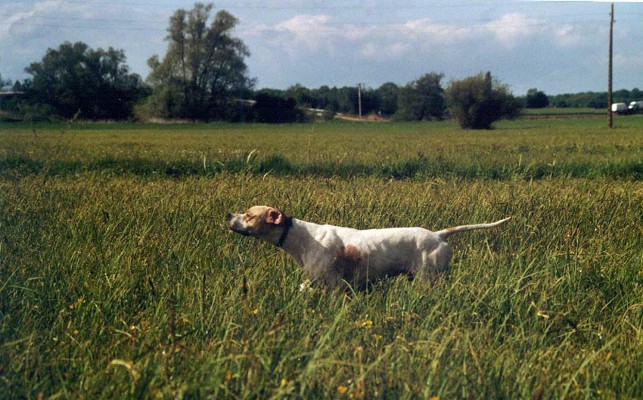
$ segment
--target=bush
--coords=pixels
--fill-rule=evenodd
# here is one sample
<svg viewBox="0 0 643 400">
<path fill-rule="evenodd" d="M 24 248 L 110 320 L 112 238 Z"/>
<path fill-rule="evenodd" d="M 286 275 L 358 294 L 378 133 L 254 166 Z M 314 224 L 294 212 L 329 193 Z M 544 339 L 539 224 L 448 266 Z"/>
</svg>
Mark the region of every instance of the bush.
<svg viewBox="0 0 643 400">
<path fill-rule="evenodd" d="M 487 71 L 485 75 L 481 74 L 458 81 L 451 82 L 445 93 L 451 114 L 456 118 L 462 128 L 475 129 L 490 129 L 493 122 L 502 118 L 513 118 L 517 116 L 520 110 L 520 105 L 518 101 L 510 92 L 508 87 L 492 80 L 491 73 Z"/>
<path fill-rule="evenodd" d="M 302 111 L 296 107 L 295 99 L 291 97 L 285 98 L 261 92 L 256 97 L 256 102 L 253 107 L 254 117 L 255 121 L 265 123 L 286 123 L 299 122 L 304 119 Z"/>
<path fill-rule="evenodd" d="M 534 88 L 529 90 L 526 95 L 525 104 L 527 108 L 544 108 L 549 105 L 549 101 L 548 97 L 545 93 Z"/>
</svg>

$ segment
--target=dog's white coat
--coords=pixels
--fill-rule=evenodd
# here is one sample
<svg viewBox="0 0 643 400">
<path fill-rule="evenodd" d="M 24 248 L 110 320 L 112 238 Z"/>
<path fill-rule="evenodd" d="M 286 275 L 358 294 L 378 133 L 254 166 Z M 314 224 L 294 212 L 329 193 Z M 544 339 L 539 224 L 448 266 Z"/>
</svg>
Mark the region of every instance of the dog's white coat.
<svg viewBox="0 0 643 400">
<path fill-rule="evenodd" d="M 430 278 L 447 269 L 453 252 L 446 240 L 453 233 L 495 227 L 509 220 L 510 218 L 487 224 L 465 225 L 434 232 L 419 227 L 360 230 L 330 225 L 321 225 L 285 216 L 280 210 L 264 206 L 251 207 L 245 214 L 227 214 L 226 225 L 231 230 L 244 235 L 256 237 L 276 245 L 282 242 L 281 246 L 302 268 L 305 274 L 314 282 L 321 282 L 330 287 L 340 286 L 343 282 L 360 287 L 385 277 L 403 274 L 413 277 Z"/>
</svg>

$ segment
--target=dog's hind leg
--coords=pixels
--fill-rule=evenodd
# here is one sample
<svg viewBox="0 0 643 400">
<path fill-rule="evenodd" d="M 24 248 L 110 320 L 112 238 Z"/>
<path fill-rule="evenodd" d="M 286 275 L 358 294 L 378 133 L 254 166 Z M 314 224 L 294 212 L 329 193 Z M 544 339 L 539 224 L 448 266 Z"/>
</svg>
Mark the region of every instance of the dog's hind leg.
<svg viewBox="0 0 643 400">
<path fill-rule="evenodd" d="M 432 251 L 428 253 L 424 253 L 422 257 L 422 264 L 418 271 L 418 276 L 422 279 L 428 279 L 432 280 L 436 279 L 439 274 L 447 270 L 451 258 L 453 253 L 449 244 L 445 242 L 442 242 Z"/>
</svg>

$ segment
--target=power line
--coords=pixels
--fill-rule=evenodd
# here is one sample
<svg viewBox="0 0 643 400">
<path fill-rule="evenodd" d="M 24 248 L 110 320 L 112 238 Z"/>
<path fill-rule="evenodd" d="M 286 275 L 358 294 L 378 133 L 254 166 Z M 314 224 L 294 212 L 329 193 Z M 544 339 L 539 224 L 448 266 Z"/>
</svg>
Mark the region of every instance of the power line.
<svg viewBox="0 0 643 400">
<path fill-rule="evenodd" d="M 52 28 L 64 30 L 79 30 L 102 31 L 113 31 L 114 27 L 108 26 L 102 27 L 92 26 L 88 26 L 63 24 L 37 23 L 38 24 L 23 22 L 13 22 L 12 25 L 31 26 L 35 27 Z M 149 27 L 137 27 L 126 26 L 117 28 L 122 31 L 130 31 L 153 32 L 165 32 L 168 30 L 164 28 L 164 29 Z"/>
<path fill-rule="evenodd" d="M 216 1 L 215 5 L 217 9 L 228 8 L 270 10 L 373 10 L 377 9 L 388 10 L 442 9 L 463 8 L 488 8 L 490 4 L 483 3 L 473 4 L 469 1 L 455 2 L 449 2 L 442 4 L 399 4 L 396 2 L 390 2 L 390 4 L 379 4 L 376 6 L 369 6 L 362 4 L 357 4 L 353 5 L 347 4 L 330 5 L 310 4 L 284 5 L 282 1 L 276 1 L 271 4 L 266 1 L 256 1 L 244 2 L 235 0 L 233 1 Z M 149 0 L 151 1 L 127 1 L 124 5 L 128 6 L 149 7 L 157 8 L 164 3 L 167 6 L 176 6 L 177 2 L 173 0 L 165 1 Z M 75 0 L 65 0 L 60 3 L 80 4 L 85 5 L 107 5 L 111 6 L 120 5 L 118 1 L 96 0 L 91 1 Z M 534 1 L 497 1 L 493 3 L 494 8 L 501 5 L 534 5 Z M 185 3 L 190 6 L 190 2 Z"/>
<path fill-rule="evenodd" d="M 576 24 L 585 24 L 602 21 L 604 12 L 565 13 L 551 14 L 544 16 L 527 16 L 525 21 L 514 23 L 500 18 L 511 12 L 509 11 L 496 17 L 474 18 L 423 18 L 420 13 L 416 19 L 395 21 L 369 21 L 363 18 L 360 22 L 329 20 L 321 24 L 298 28 L 299 32 L 324 33 L 333 34 L 342 29 L 350 29 L 354 30 L 376 28 L 380 32 L 399 32 L 409 29 L 405 24 L 423 20 L 429 25 L 447 25 L 478 29 L 483 28 L 494 22 L 502 22 L 503 27 L 523 26 L 523 22 L 534 28 L 550 26 L 557 23 Z M 100 31 L 110 31 L 115 30 L 133 32 L 167 32 L 168 19 L 148 19 L 126 18 L 61 16 L 66 23 L 59 22 L 52 16 L 31 15 L 26 19 L 8 22 L 9 30 L 12 25 L 65 30 Z M 489 4 L 473 4 L 469 2 L 423 5 L 413 4 L 409 5 L 379 5 L 375 7 L 366 7 L 362 5 L 314 5 L 296 6 L 252 1 L 248 2 L 222 2 L 223 6 L 217 8 L 224 9 L 228 3 L 234 9 L 273 11 L 291 10 L 295 11 L 308 10 L 324 11 L 331 10 L 365 10 L 372 11 L 409 10 L 456 9 L 464 7 L 481 7 L 488 8 Z M 61 3 L 82 4 L 86 6 L 109 5 L 113 7 L 118 5 L 126 7 L 149 6 L 159 6 L 160 1 L 129 1 L 122 5 L 114 1 L 94 1 L 66 0 Z M 244 25 L 242 20 L 237 29 L 242 32 L 252 34 L 259 34 L 279 29 L 279 23 L 265 26 Z M 638 21 L 643 17 L 643 13 L 631 12 L 620 21 Z M 523 2 L 508 1 L 493 4 L 510 5 L 535 4 L 529 1 Z M 638 27 L 630 27 L 630 31 L 637 31 L 643 28 L 643 24 Z M 0 12 L 0 20 L 4 17 L 9 18 L 10 14 Z M 76 22 L 70 25 L 67 21 Z"/>
<path fill-rule="evenodd" d="M 420 20 L 416 20 L 384 23 L 385 22 L 375 22 L 371 23 L 367 22 L 358 23 L 352 22 L 341 22 L 325 21 L 322 27 L 318 26 L 311 26 L 305 29 L 299 30 L 313 32 L 334 32 L 325 27 L 347 28 L 345 27 L 362 28 L 378 27 L 379 31 L 398 31 L 404 28 L 404 24 Z M 65 17 L 65 20 L 84 22 L 90 23 L 101 22 L 109 24 L 114 23 L 130 24 L 135 23 L 146 23 L 148 27 L 123 26 L 117 29 L 128 31 L 146 31 L 165 32 L 167 28 L 158 28 L 148 25 L 151 23 L 168 24 L 168 20 L 152 20 L 109 18 L 97 18 Z M 62 29 L 103 30 L 113 30 L 114 26 L 108 26 L 94 25 L 88 26 L 80 24 L 64 24 L 35 22 L 22 20 L 11 22 L 11 25 L 27 26 Z M 427 23 L 435 25 L 462 24 L 468 24 L 467 27 L 472 28 L 484 27 L 489 23 L 499 21 L 499 18 L 476 18 L 472 19 L 426 19 Z M 555 21 L 540 19 L 534 19 L 527 22 L 532 26 L 547 26 Z M 255 29 L 250 29 L 249 32 L 260 32 L 274 29 L 276 25 L 268 27 L 262 27 Z M 522 24 L 503 21 L 504 26 L 510 27 L 515 26 L 522 26 Z M 570 22 L 579 23 L 583 23 L 594 22 L 594 20 L 577 20 Z M 45 19 L 51 19 L 51 17 L 38 16 L 34 16 L 30 18 Z M 621 21 L 627 21 L 629 18 L 621 18 Z M 629 15 L 634 20 L 636 16 Z"/>
</svg>

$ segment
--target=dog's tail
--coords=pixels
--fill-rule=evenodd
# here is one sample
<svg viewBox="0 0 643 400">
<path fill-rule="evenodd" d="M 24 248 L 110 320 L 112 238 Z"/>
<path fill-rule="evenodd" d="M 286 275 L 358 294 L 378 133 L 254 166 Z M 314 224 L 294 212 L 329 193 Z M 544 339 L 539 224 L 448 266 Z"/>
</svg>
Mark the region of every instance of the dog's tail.
<svg viewBox="0 0 643 400">
<path fill-rule="evenodd" d="M 489 229 L 498 226 L 508 221 L 512 218 L 510 217 L 491 223 L 479 224 L 465 225 L 447 228 L 436 232 L 436 233 L 442 240 L 446 240 L 450 236 L 455 233 L 464 232 L 473 230 L 484 229 Z"/>
</svg>

